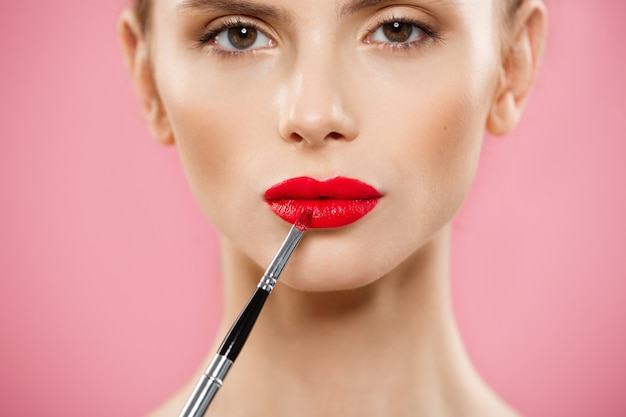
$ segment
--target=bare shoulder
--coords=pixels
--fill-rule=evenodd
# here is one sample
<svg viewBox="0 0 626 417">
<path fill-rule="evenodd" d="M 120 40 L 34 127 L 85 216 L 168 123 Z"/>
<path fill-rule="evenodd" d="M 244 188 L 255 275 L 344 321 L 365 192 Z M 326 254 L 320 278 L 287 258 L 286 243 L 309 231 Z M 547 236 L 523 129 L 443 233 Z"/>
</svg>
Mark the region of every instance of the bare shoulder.
<svg viewBox="0 0 626 417">
<path fill-rule="evenodd" d="M 182 390 L 176 394 L 164 403 L 154 410 L 144 417 L 174 417 L 178 416 L 182 409 L 185 403 L 186 398 Z"/>
<path fill-rule="evenodd" d="M 503 399 L 499 396 L 487 385 L 481 380 L 474 382 L 471 391 L 466 391 L 459 395 L 448 410 L 445 415 L 455 416 L 478 417 L 524 417 Z"/>
<path fill-rule="evenodd" d="M 474 417 L 523 417 L 522 415 L 501 399 L 495 396 L 490 398 L 483 398 L 480 403 L 474 403 L 474 405 L 471 412 L 467 412 L 460 415 L 465 415 Z"/>
</svg>

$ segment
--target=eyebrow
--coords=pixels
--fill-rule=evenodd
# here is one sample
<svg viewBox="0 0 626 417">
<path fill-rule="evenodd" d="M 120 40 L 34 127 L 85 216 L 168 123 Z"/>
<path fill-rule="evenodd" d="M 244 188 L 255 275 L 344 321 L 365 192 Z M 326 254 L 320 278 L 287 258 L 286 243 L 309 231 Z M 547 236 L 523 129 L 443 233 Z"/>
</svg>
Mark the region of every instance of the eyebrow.
<svg viewBox="0 0 626 417">
<path fill-rule="evenodd" d="M 399 0 L 352 0 L 340 7 L 338 14 L 339 16 L 344 17 L 348 15 L 353 14 L 364 9 L 375 7 L 397 2 Z M 429 0 L 428 3 L 446 3 L 446 1 L 440 0 Z M 456 1 L 452 1 L 453 4 Z"/>
<path fill-rule="evenodd" d="M 394 0 L 353 0 L 343 5 L 339 10 L 339 16 L 343 17 L 354 13 L 364 9 L 382 5 L 392 2 Z"/>
<path fill-rule="evenodd" d="M 260 4 L 253 1 L 243 0 L 184 0 L 175 8 L 183 12 L 188 10 L 197 9 L 208 12 L 225 11 L 247 15 L 286 21 L 290 19 L 290 14 L 284 9 L 269 5 Z"/>
</svg>

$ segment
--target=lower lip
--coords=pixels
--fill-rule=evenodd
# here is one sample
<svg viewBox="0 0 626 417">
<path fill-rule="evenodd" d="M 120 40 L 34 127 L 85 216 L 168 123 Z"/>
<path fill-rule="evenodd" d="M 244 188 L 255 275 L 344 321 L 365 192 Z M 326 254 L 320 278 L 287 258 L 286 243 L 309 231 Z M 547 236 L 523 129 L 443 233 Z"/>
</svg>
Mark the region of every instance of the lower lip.
<svg viewBox="0 0 626 417">
<path fill-rule="evenodd" d="M 313 214 L 309 228 L 335 228 L 345 226 L 357 221 L 366 215 L 375 207 L 378 202 L 378 198 L 358 199 L 350 199 L 346 200 L 342 199 L 322 198 L 318 199 L 292 199 L 272 200 L 267 202 L 276 215 L 282 219 L 290 223 L 294 223 L 298 221 L 303 212 L 309 211 Z"/>
</svg>

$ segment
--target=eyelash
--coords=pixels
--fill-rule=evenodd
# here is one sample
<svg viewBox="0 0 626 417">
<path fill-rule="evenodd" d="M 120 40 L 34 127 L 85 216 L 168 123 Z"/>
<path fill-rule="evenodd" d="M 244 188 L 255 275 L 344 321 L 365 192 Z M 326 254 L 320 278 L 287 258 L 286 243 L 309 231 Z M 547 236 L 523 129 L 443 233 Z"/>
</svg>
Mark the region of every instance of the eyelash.
<svg viewBox="0 0 626 417">
<path fill-rule="evenodd" d="M 444 40 L 437 31 L 428 25 L 410 18 L 392 16 L 380 20 L 376 23 L 373 29 L 369 31 L 363 40 L 378 47 L 389 48 L 393 50 L 404 50 L 422 46 L 423 43 L 429 40 L 438 41 Z M 416 40 L 405 42 L 380 42 L 367 40 L 378 30 L 385 25 L 393 24 L 398 23 L 412 26 L 420 30 L 425 34 L 425 38 L 421 37 Z M 265 34 L 265 31 L 252 21 L 245 20 L 240 17 L 236 17 L 222 22 L 219 26 L 204 33 L 198 38 L 197 47 L 203 48 L 214 42 L 218 34 L 232 28 L 239 28 L 244 27 L 252 29 Z M 234 56 L 239 56 L 256 52 L 259 48 L 236 50 L 228 50 L 220 48 L 215 45 L 211 45 L 214 47 L 209 48 L 210 52 L 227 57 Z M 266 35 L 272 41 L 270 36 Z"/>
<path fill-rule="evenodd" d="M 429 25 L 410 18 L 391 16 L 380 20 L 375 24 L 373 29 L 368 32 L 364 39 L 365 42 L 381 47 L 388 48 L 395 50 L 401 49 L 403 50 L 416 47 L 420 47 L 425 42 L 429 40 L 436 41 L 438 42 L 443 40 L 441 34 Z M 374 33 L 385 25 L 389 25 L 394 23 L 398 23 L 406 25 L 410 25 L 420 30 L 425 34 L 425 38 L 421 38 L 413 41 L 401 42 L 385 42 L 367 41 Z"/>
<path fill-rule="evenodd" d="M 199 48 L 203 48 L 213 43 L 219 34 L 231 28 L 241 28 L 243 27 L 255 30 L 263 34 L 267 33 L 255 23 L 251 21 L 245 20 L 239 17 L 238 17 L 223 21 L 219 26 L 204 33 L 198 38 L 197 45 Z M 228 50 L 220 48 L 213 44 L 209 51 L 224 56 L 237 56 L 256 52 L 257 49 Z M 265 35 L 271 40 L 273 39 L 269 36 Z"/>
</svg>

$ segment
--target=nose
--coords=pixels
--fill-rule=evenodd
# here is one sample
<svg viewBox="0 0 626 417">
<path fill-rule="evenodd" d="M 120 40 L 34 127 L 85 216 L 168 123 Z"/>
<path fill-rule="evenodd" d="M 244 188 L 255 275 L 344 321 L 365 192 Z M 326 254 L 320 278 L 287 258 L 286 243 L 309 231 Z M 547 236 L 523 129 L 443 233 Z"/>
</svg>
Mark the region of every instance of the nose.
<svg viewBox="0 0 626 417">
<path fill-rule="evenodd" d="M 341 65 L 341 57 L 339 53 L 327 52 L 329 48 L 310 48 L 317 51 L 327 51 L 322 57 L 323 52 L 318 52 L 307 54 L 300 54 L 293 62 L 283 90 L 279 120 L 279 133 L 282 139 L 291 143 L 295 142 L 310 146 L 321 146 L 332 141 L 353 141 L 358 135 L 357 125 L 353 112 L 348 108 L 350 90 Z"/>
</svg>

